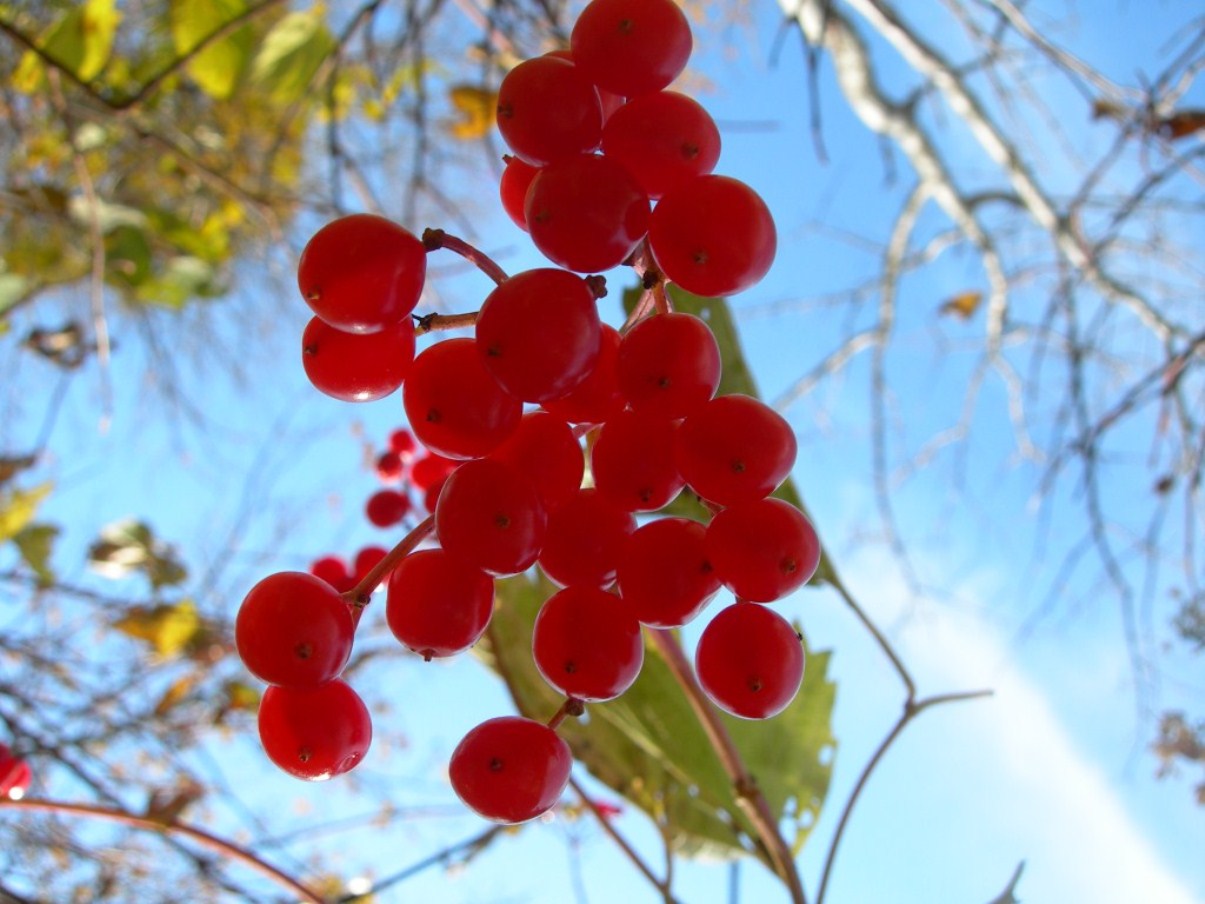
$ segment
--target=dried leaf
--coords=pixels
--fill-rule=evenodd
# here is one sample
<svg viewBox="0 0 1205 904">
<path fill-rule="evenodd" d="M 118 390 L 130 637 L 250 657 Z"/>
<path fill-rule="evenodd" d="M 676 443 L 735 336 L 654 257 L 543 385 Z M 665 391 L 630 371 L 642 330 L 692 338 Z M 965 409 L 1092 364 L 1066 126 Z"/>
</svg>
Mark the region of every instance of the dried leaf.
<svg viewBox="0 0 1205 904">
<path fill-rule="evenodd" d="M 89 548 L 89 564 L 96 572 L 113 579 L 125 578 L 136 572 L 144 572 L 154 589 L 179 584 L 187 578 L 187 572 L 171 547 L 155 537 L 150 527 L 131 518 L 107 525 L 101 530 L 99 539 Z"/>
<path fill-rule="evenodd" d="M 178 657 L 201 633 L 204 625 L 191 599 L 185 599 L 173 604 L 163 604 L 152 607 L 133 607 L 113 623 L 114 628 L 129 636 L 146 642 L 159 657 L 166 659 Z"/>
<path fill-rule="evenodd" d="M 477 140 L 485 136 L 494 125 L 497 102 L 497 92 L 482 86 L 462 84 L 451 87 L 449 91 L 449 100 L 461 118 L 450 124 L 449 131 L 454 138 L 465 141 Z"/>
<path fill-rule="evenodd" d="M 983 292 L 972 290 L 955 295 L 943 303 L 939 309 L 939 314 L 956 316 L 964 321 L 970 319 L 979 308 L 983 300 Z"/>
<path fill-rule="evenodd" d="M 1157 130 L 1159 135 L 1169 140 L 1178 140 L 1192 135 L 1205 129 L 1205 110 L 1194 109 L 1190 110 L 1179 111 L 1163 119 L 1159 122 Z"/>
</svg>

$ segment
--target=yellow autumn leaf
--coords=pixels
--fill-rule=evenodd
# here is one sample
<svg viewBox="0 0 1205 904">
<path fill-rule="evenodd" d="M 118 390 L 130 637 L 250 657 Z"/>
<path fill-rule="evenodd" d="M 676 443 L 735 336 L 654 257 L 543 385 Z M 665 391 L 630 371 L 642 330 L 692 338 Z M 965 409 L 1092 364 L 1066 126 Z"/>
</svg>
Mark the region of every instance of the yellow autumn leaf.
<svg viewBox="0 0 1205 904">
<path fill-rule="evenodd" d="M 967 320 L 977 311 L 983 300 L 982 292 L 972 290 L 955 295 L 943 303 L 939 310 L 939 314 L 956 316 L 963 320 Z"/>
<path fill-rule="evenodd" d="M 449 92 L 449 100 L 461 118 L 449 124 L 449 132 L 455 139 L 467 141 L 479 139 L 485 136 L 494 124 L 497 105 L 497 93 L 490 89 L 478 86 L 461 84 L 452 87 Z"/>
<path fill-rule="evenodd" d="M 160 699 L 156 706 L 154 711 L 157 716 L 163 716 L 184 699 L 196 684 L 198 676 L 194 673 L 189 673 L 174 681 Z"/>
<path fill-rule="evenodd" d="M 11 539 L 21 532 L 33 519 L 39 505 L 52 489 L 52 483 L 44 483 L 27 490 L 16 490 L 10 493 L 0 495 L 0 543 Z"/>
<path fill-rule="evenodd" d="M 203 625 L 194 603 L 187 598 L 174 604 L 163 604 L 152 607 L 133 607 L 122 617 L 113 623 L 114 628 L 129 636 L 149 644 L 158 656 L 166 659 L 178 656 L 199 633 Z"/>
</svg>

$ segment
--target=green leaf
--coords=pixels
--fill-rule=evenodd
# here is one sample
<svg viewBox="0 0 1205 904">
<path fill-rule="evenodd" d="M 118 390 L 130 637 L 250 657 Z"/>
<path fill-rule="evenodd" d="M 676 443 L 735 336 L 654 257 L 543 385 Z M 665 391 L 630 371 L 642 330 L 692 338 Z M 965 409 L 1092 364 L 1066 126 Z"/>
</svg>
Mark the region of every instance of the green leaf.
<svg viewBox="0 0 1205 904">
<path fill-rule="evenodd" d="M 671 670 L 653 645 L 649 645 L 638 682 L 616 701 L 587 706 L 587 721 L 565 720 L 559 731 L 591 774 L 666 826 L 676 853 L 731 858 L 753 852 L 753 830 L 739 806 L 730 781 L 699 720 Z M 774 719 L 758 722 L 723 718 L 750 773 L 755 777 L 775 815 L 796 822 L 795 847 L 801 846 L 823 803 L 831 774 L 831 713 L 836 689 L 826 676 L 830 653 L 816 653 L 809 658 L 803 688 L 789 708 Z M 499 605 L 485 641 L 477 647 L 486 662 L 504 678 L 520 712 L 534 719 L 547 720 L 563 701 L 538 674 L 530 654 L 531 630 L 541 603 L 557 589 L 545 579 L 521 576 L 498 584 Z"/>
<path fill-rule="evenodd" d="M 54 485 L 48 482 L 26 490 L 14 490 L 0 495 L 0 543 L 12 539 L 32 521 L 40 504 L 51 491 Z"/>
<path fill-rule="evenodd" d="M 32 524 L 22 529 L 13 539 L 24 561 L 37 575 L 40 586 L 49 587 L 55 583 L 55 577 L 49 563 L 53 544 L 60 532 L 58 526 L 43 524 Z"/>
<path fill-rule="evenodd" d="M 141 302 L 175 310 L 183 308 L 190 300 L 200 297 L 215 297 L 223 291 L 216 281 L 216 272 L 213 266 L 197 257 L 182 255 L 170 259 L 164 272 L 156 275 L 138 287 L 137 297 Z"/>
<path fill-rule="evenodd" d="M 110 281 L 124 287 L 133 288 L 145 283 L 151 274 L 152 258 L 152 249 L 144 231 L 134 226 L 123 225 L 117 227 L 105 237 L 105 266 Z"/>
<path fill-rule="evenodd" d="M 217 99 L 229 98 L 237 86 L 254 50 L 255 37 L 250 27 L 245 25 L 212 43 L 190 60 L 185 68 L 189 76 L 204 92 Z M 171 29 L 175 49 L 182 57 L 224 25 L 246 11 L 246 4 L 241 0 L 173 0 L 171 8 Z"/>
<path fill-rule="evenodd" d="M 21 275 L 6 273 L 0 273 L 0 318 L 10 308 L 24 297 L 30 286 L 30 281 Z"/>
<path fill-rule="evenodd" d="M 274 101 L 285 104 L 297 101 L 309 91 L 315 73 L 336 47 L 335 39 L 325 24 L 323 6 L 319 4 L 306 11 L 293 12 L 280 19 L 267 34 L 253 62 L 252 79 L 267 89 Z"/>
<path fill-rule="evenodd" d="M 125 519 L 105 526 L 101 531 L 99 538 L 89 549 L 89 564 L 92 569 L 106 577 L 118 579 L 127 577 L 136 572 L 144 573 L 154 589 L 181 583 L 187 578 L 187 572 L 172 548 L 157 538 L 149 526 L 133 519 Z"/>
<path fill-rule="evenodd" d="M 707 323 L 716 339 L 721 354 L 722 372 L 717 394 L 738 393 L 760 398 L 753 376 L 742 350 L 735 322 L 727 301 L 722 298 L 707 298 L 695 295 L 670 284 L 666 287 L 674 310 L 697 315 Z M 697 498 L 688 493 L 683 493 L 664 510 L 665 514 L 679 515 L 706 522 L 710 519 L 710 514 Z M 837 582 L 836 572 L 826 550 L 822 550 L 821 559 L 818 568 L 809 585 L 814 586 Z M 800 496 L 792 478 L 788 478 L 773 494 L 797 507 L 812 518 Z M 630 314 L 644 291 L 638 286 L 624 290 L 622 302 L 625 311 Z"/>
<path fill-rule="evenodd" d="M 67 12 L 48 32 L 39 44 L 44 53 L 84 82 L 90 81 L 98 75 L 108 61 L 112 48 L 116 27 L 122 15 L 117 11 L 115 0 L 86 0 L 83 4 Z"/>
</svg>

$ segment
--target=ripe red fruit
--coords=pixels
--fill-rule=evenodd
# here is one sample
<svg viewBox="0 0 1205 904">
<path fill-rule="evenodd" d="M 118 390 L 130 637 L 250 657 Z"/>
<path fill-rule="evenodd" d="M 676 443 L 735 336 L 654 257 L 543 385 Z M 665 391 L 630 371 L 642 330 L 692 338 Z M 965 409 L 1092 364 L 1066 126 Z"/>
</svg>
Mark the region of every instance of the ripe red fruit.
<svg viewBox="0 0 1205 904">
<path fill-rule="evenodd" d="M 684 483 L 675 465 L 673 452 L 675 423 L 670 420 L 641 412 L 625 411 L 608 420 L 600 430 L 591 452 L 591 467 L 595 483 L 600 492 L 618 506 L 636 512 L 655 511 L 670 503 L 683 488 Z"/>
<path fill-rule="evenodd" d="M 683 477 L 695 492 L 713 503 L 726 506 L 767 496 L 779 486 L 789 473 L 795 461 L 797 444 L 793 430 L 784 418 L 763 402 L 745 395 L 731 394 L 714 398 L 692 412 L 679 427 L 676 436 L 675 461 Z"/>
<path fill-rule="evenodd" d="M 569 423 L 582 424 L 601 424 L 623 410 L 625 401 L 617 386 L 616 363 L 621 337 L 616 329 L 604 323 L 601 328 L 599 355 L 594 368 L 584 381 L 563 397 L 543 404 L 546 410 Z"/>
<path fill-rule="evenodd" d="M 412 457 L 416 449 L 416 443 L 411 433 L 404 429 L 399 429 L 391 432 L 389 439 L 389 450 L 406 460 Z"/>
<path fill-rule="evenodd" d="M 583 451 L 571 428 L 562 420 L 545 411 L 535 410 L 524 415 L 517 430 L 488 457 L 507 464 L 526 476 L 537 490 L 546 511 L 550 512 L 553 508 L 574 495 L 581 487 L 585 462 Z"/>
<path fill-rule="evenodd" d="M 504 210 L 510 218 L 520 229 L 527 231 L 526 215 L 524 210 L 526 195 L 531 183 L 540 169 L 515 156 L 505 154 L 504 159 L 505 167 L 499 181 L 499 189 L 500 199 Z"/>
<path fill-rule="evenodd" d="M 536 489 L 525 476 L 507 464 L 489 458 L 464 463 L 448 479 L 444 485 L 435 509 L 435 527 L 441 545 L 450 552 L 491 574 L 502 576 L 520 573 L 535 563 L 545 534 L 546 514 Z"/>
<path fill-rule="evenodd" d="M 719 159 L 721 146 L 720 134 L 713 119 L 701 105 L 688 96 L 676 92 L 663 91 L 636 97 L 615 111 L 605 125 L 602 143 L 603 153 L 624 165 L 651 198 L 659 198 L 668 191 L 697 176 L 711 173 Z"/>
<path fill-rule="evenodd" d="M 396 484 L 402 479 L 405 468 L 404 462 L 399 454 L 391 450 L 387 450 L 379 455 L 374 464 L 374 469 L 377 477 L 382 483 L 391 484 Z"/>
<path fill-rule="evenodd" d="M 387 528 L 395 526 L 403 520 L 410 507 L 410 501 L 408 496 L 395 490 L 385 489 L 373 493 L 366 502 L 365 509 L 366 516 L 370 523 L 379 528 Z"/>
<path fill-rule="evenodd" d="M 632 513 L 612 503 L 595 488 L 585 488 L 577 491 L 564 502 L 550 511 L 545 541 L 539 557 L 540 567 L 551 580 L 561 586 L 588 586 L 606 588 L 615 581 L 625 543 L 636 529 L 636 521 Z"/>
<path fill-rule="evenodd" d="M 689 23 L 679 7 L 671 0 L 593 0 L 581 12 L 571 32 L 570 45 L 572 55 L 578 66 L 600 87 L 626 98 L 666 88 L 685 67 L 692 49 L 692 38 Z"/>
<path fill-rule="evenodd" d="M 7 798 L 11 800 L 19 800 L 24 797 L 32 781 L 32 769 L 25 760 L 13 755 L 7 745 L 0 743 L 0 798 Z"/>
<path fill-rule="evenodd" d="M 726 176 L 704 175 L 683 183 L 666 194 L 656 205 L 649 223 L 649 245 L 658 264 L 668 279 L 688 291 L 701 296 L 716 297 L 731 295 L 751 287 L 768 272 L 776 252 L 776 231 L 770 211 L 759 195 L 743 182 Z"/>
<path fill-rule="evenodd" d="M 449 775 L 453 789 L 464 803 L 484 818 L 503 823 L 520 823 L 541 815 L 555 805 L 568 782 L 572 760 L 570 748 L 554 731 L 542 723 L 516 716 L 490 719 L 471 730 L 454 750 L 449 763 Z"/>
<path fill-rule="evenodd" d="M 483 572 L 441 548 L 417 551 L 404 558 L 390 576 L 386 609 L 386 619 L 395 637 L 408 648 L 427 660 L 454 655 L 471 647 L 485 631 L 493 610 L 493 580 Z"/>
<path fill-rule="evenodd" d="M 314 561 L 309 568 L 309 573 L 329 584 L 338 593 L 343 593 L 355 587 L 356 580 L 344 561 L 336 556 L 324 556 Z"/>
<path fill-rule="evenodd" d="M 805 655 L 801 639 L 789 622 L 773 610 L 755 603 L 739 602 L 719 612 L 703 630 L 696 650 L 695 667 L 700 686 L 715 704 L 732 715 L 748 719 L 765 719 L 781 713 L 791 702 L 801 686 L 805 665 Z"/>
<path fill-rule="evenodd" d="M 413 462 L 411 469 L 410 480 L 418 489 L 427 490 L 439 485 L 462 463 L 431 452 Z"/>
<path fill-rule="evenodd" d="M 618 574 L 620 593 L 629 602 L 636 617 L 641 623 L 656 628 L 675 628 L 687 624 L 699 614 L 719 589 L 721 583 L 708 559 L 705 547 L 706 527 L 693 520 L 677 517 L 666 517 L 649 522 L 636 530 L 624 547 L 619 561 Z"/>
<path fill-rule="evenodd" d="M 541 403 L 562 397 L 586 379 L 598 360 L 601 328 L 595 295 L 583 278 L 561 269 L 543 268 L 517 273 L 498 286 L 487 296 L 476 319 L 475 334 L 483 365 L 506 391 L 523 401 Z"/>
<path fill-rule="evenodd" d="M 731 506 L 718 513 L 709 525 L 706 540 L 707 555 L 720 579 L 738 598 L 756 602 L 772 602 L 782 598 L 807 582 L 818 568 L 821 550 L 819 540 L 812 525 L 798 508 L 780 499 L 770 497 Z"/>
<path fill-rule="evenodd" d="M 533 180 L 525 202 L 526 221 L 533 243 L 552 262 L 569 270 L 586 273 L 605 271 L 618 265 L 628 258 L 648 231 L 650 205 L 648 196 L 622 165 L 606 157 L 582 154 L 547 165 Z"/>
<path fill-rule="evenodd" d="M 716 339 L 705 322 L 697 316 L 682 312 L 672 312 L 649 317 L 637 323 L 621 340 L 616 363 L 616 375 L 620 389 L 634 410 L 669 419 L 683 418 L 715 395 L 721 376 L 721 356 Z"/>
<path fill-rule="evenodd" d="M 415 307 L 421 295 L 426 275 L 426 251 L 421 241 L 403 227 L 383 217 L 367 214 L 355 214 L 332 221 L 315 233 L 303 251 L 298 265 L 298 284 L 302 295 L 316 315 L 332 326 L 351 333 L 373 333 L 404 320 Z"/>
<path fill-rule="evenodd" d="M 269 759 L 285 772 L 304 780 L 321 781 L 351 770 L 362 760 L 370 746 L 372 735 L 371 719 L 367 708 L 357 693 L 341 679 L 335 679 L 315 687 L 303 688 L 269 687 L 262 697 L 258 717 L 258 725 L 261 742 Z"/>
<path fill-rule="evenodd" d="M 309 321 L 302 338 L 302 362 L 305 373 L 313 386 L 325 394 L 342 401 L 361 402 L 379 400 L 397 390 L 405 380 L 414 359 L 415 341 L 413 324 L 406 319 L 370 334 L 356 334 L 334 328 L 317 316 Z"/>
<path fill-rule="evenodd" d="M 550 56 L 527 59 L 508 72 L 498 90 L 497 123 L 504 141 L 516 155 L 529 164 L 539 166 L 597 148 L 601 139 L 602 113 L 599 95 L 593 83 L 571 61 Z"/>
<path fill-rule="evenodd" d="M 535 621 L 532 638 L 533 658 L 540 673 L 553 688 L 569 697 L 588 702 L 604 701 L 616 698 L 629 688 L 638 676 L 643 662 L 643 639 L 640 626 L 625 600 L 598 588 L 580 586 L 563 589 L 545 601 Z"/>
<path fill-rule="evenodd" d="M 355 579 L 357 583 L 365 577 L 387 556 L 388 552 L 385 548 L 378 546 L 368 546 L 360 549 L 354 559 L 353 568 Z"/>
<path fill-rule="evenodd" d="M 268 683 L 291 687 L 314 686 L 330 680 L 342 670 L 350 654 L 354 630 L 348 606 L 330 584 L 310 574 L 299 572 L 281 572 L 268 576 L 256 584 L 246 596 L 236 617 L 235 638 L 237 649 L 244 664 L 255 676 Z"/>
<path fill-rule="evenodd" d="M 424 446 L 448 458 L 463 459 L 482 457 L 492 451 L 517 427 L 522 413 L 522 402 L 502 389 L 484 367 L 473 338 L 459 337 L 437 342 L 418 355 L 403 389 L 403 403 L 412 430 Z"/>
</svg>

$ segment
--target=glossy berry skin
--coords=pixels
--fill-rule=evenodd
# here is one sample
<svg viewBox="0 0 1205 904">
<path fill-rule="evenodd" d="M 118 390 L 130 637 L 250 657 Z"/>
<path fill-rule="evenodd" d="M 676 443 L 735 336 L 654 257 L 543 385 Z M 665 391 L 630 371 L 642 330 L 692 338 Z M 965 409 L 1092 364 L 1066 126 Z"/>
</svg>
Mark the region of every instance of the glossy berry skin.
<svg viewBox="0 0 1205 904">
<path fill-rule="evenodd" d="M 594 85 L 573 62 L 551 55 L 526 60 L 509 71 L 499 87 L 496 119 L 501 136 L 514 154 L 530 165 L 539 166 L 596 149 L 601 139 L 602 111 L 598 92 Z"/>
<path fill-rule="evenodd" d="M 596 485 L 600 492 L 618 506 L 630 512 L 654 512 L 673 501 L 685 484 L 674 462 L 673 452 L 675 423 L 667 419 L 639 412 L 625 411 L 606 422 L 601 429 L 591 451 L 591 467 Z"/>
<path fill-rule="evenodd" d="M 372 735 L 371 719 L 367 708 L 357 693 L 342 679 L 335 679 L 315 687 L 301 688 L 268 687 L 262 698 L 258 718 L 259 733 L 264 749 L 270 760 L 287 773 L 304 780 L 321 781 L 351 770 L 362 760 L 370 747 Z"/>
<path fill-rule="evenodd" d="M 408 496 L 395 490 L 385 489 L 376 492 L 370 496 L 365 505 L 365 514 L 370 523 L 379 528 L 387 528 L 392 527 L 400 523 L 410 509 L 410 501 Z"/>
<path fill-rule="evenodd" d="M 492 821 L 509 824 L 521 823 L 543 814 L 556 804 L 568 782 L 572 761 L 570 749 L 554 730 L 539 722 L 516 716 L 505 716 L 488 720 L 472 729 L 454 750 L 449 763 L 449 776 L 453 789 L 463 802 L 481 816 Z"/>
<path fill-rule="evenodd" d="M 417 489 L 426 490 L 441 484 L 462 463 L 458 460 L 450 459 L 435 453 L 429 453 L 415 460 L 411 468 L 410 480 Z"/>
<path fill-rule="evenodd" d="M 0 798 L 6 798 L 12 800 L 19 800 L 24 797 L 32 781 L 32 771 L 27 761 L 13 755 L 8 746 L 0 742 Z"/>
<path fill-rule="evenodd" d="M 692 49 L 692 38 L 689 23 L 679 7 L 671 0 L 593 0 L 581 12 L 571 32 L 570 47 L 573 58 L 586 75 L 601 88 L 628 98 L 665 88 L 685 67 Z"/>
<path fill-rule="evenodd" d="M 563 268 L 584 273 L 601 272 L 617 266 L 629 257 L 648 231 L 650 206 L 648 196 L 621 164 L 607 157 L 583 154 L 547 165 L 533 180 L 525 201 L 525 215 L 532 242 L 549 260 Z"/>
<path fill-rule="evenodd" d="M 309 568 L 309 573 L 329 584 L 338 593 L 343 593 L 352 589 L 355 585 L 356 581 L 354 576 L 348 568 L 347 563 L 337 556 L 324 556 L 312 562 Z"/>
<path fill-rule="evenodd" d="M 354 631 L 349 608 L 330 584 L 308 573 L 280 572 L 268 576 L 256 584 L 243 600 L 235 622 L 235 642 L 244 665 L 258 678 L 271 684 L 293 687 L 312 687 L 334 678 L 346 663 L 351 651 Z"/>
<path fill-rule="evenodd" d="M 636 97 L 614 112 L 604 127 L 602 146 L 605 155 L 622 163 L 651 198 L 657 198 L 694 177 L 711 173 L 719 159 L 721 147 L 720 133 L 713 119 L 700 104 L 688 96 L 676 92 L 662 91 Z"/>
<path fill-rule="evenodd" d="M 474 340 L 465 336 L 438 341 L 418 355 L 403 389 L 403 404 L 412 430 L 420 442 L 429 449 L 448 458 L 463 459 L 482 457 L 492 451 L 517 427 L 522 413 L 522 402 L 502 389 L 482 364 Z"/>
<path fill-rule="evenodd" d="M 637 678 L 643 663 L 644 647 L 640 626 L 625 600 L 601 589 L 580 586 L 563 589 L 545 601 L 535 621 L 532 638 L 533 656 L 537 668 L 550 686 L 569 697 L 588 702 L 612 700 L 628 689 Z"/>
<path fill-rule="evenodd" d="M 706 297 L 728 296 L 750 288 L 768 272 L 775 256 L 777 239 L 773 219 L 764 201 L 746 184 L 730 177 L 712 174 L 697 177 L 674 188 L 659 201 L 649 221 L 649 243 L 656 261 L 668 279 L 689 292 Z"/>
<path fill-rule="evenodd" d="M 797 444 L 793 430 L 783 417 L 759 400 L 745 395 L 732 394 L 715 397 L 691 413 L 679 427 L 675 439 L 675 461 L 683 477 L 695 492 L 705 499 L 718 505 L 727 506 L 768 496 L 785 480 L 795 461 Z"/>
<path fill-rule="evenodd" d="M 504 159 L 505 167 L 499 181 L 499 189 L 500 199 L 504 210 L 513 222 L 521 229 L 527 231 L 526 217 L 524 208 L 527 192 L 539 168 L 532 165 L 513 155 L 506 155 Z"/>
<path fill-rule="evenodd" d="M 385 548 L 373 545 L 361 548 L 355 555 L 353 563 L 353 572 L 357 583 L 365 577 L 387 556 L 388 552 Z"/>
<path fill-rule="evenodd" d="M 540 567 L 551 580 L 560 586 L 584 586 L 606 588 L 615 581 L 626 541 L 636 529 L 636 520 L 632 513 L 612 503 L 595 488 L 582 488 L 560 505 L 550 511 L 546 536 L 539 558 Z"/>
<path fill-rule="evenodd" d="M 408 317 L 421 296 L 426 274 L 426 251 L 421 241 L 407 230 L 385 218 L 369 214 L 355 214 L 332 221 L 315 233 L 303 250 L 298 267 L 298 284 L 302 295 L 316 315 L 331 326 L 351 333 L 372 333 L 394 325 Z"/>
<path fill-rule="evenodd" d="M 573 496 L 580 488 L 584 473 L 585 460 L 582 448 L 567 423 L 545 411 L 535 410 L 525 414 L 515 432 L 489 457 L 507 464 L 527 477 L 536 489 L 547 512 Z"/>
<path fill-rule="evenodd" d="M 500 576 L 520 573 L 535 564 L 545 534 L 546 514 L 536 489 L 526 477 L 507 464 L 489 459 L 481 459 L 464 463 L 450 476 L 444 485 L 435 510 L 435 527 L 441 545 L 450 552 L 488 573 Z"/>
<path fill-rule="evenodd" d="M 695 657 L 696 674 L 703 690 L 718 707 L 735 716 L 747 719 L 766 719 L 779 714 L 791 703 L 801 686 L 805 665 L 805 654 L 801 639 L 789 622 L 775 611 L 755 603 L 738 602 L 720 611 L 708 624 L 699 639 Z"/>
<path fill-rule="evenodd" d="M 618 574 L 620 593 L 629 603 L 635 616 L 641 623 L 654 628 L 676 628 L 687 624 L 700 614 L 721 586 L 707 556 L 705 546 L 706 526 L 693 520 L 677 517 L 665 517 L 652 521 L 639 527 L 626 544 L 619 561 Z"/>
<path fill-rule="evenodd" d="M 562 397 L 584 381 L 597 362 L 601 338 L 601 326 L 595 296 L 584 279 L 563 269 L 541 268 L 515 274 L 493 290 L 484 301 L 475 325 L 476 346 L 484 366 L 507 392 L 519 399 L 537 404 Z"/>
<path fill-rule="evenodd" d="M 622 411 L 625 406 L 625 401 L 619 389 L 616 371 L 616 365 L 621 337 L 616 329 L 605 323 L 601 327 L 599 355 L 595 367 L 583 382 L 563 397 L 543 404 L 546 410 L 569 423 L 580 424 L 601 424 Z"/>
<path fill-rule="evenodd" d="M 390 576 L 386 606 L 386 619 L 393 634 L 402 644 L 427 660 L 452 656 L 467 649 L 477 642 L 488 626 L 494 603 L 494 582 L 488 575 L 441 548 L 417 551 L 404 558 Z"/>
<path fill-rule="evenodd" d="M 404 429 L 398 429 L 391 432 L 389 439 L 389 451 L 396 454 L 406 461 L 413 457 L 416 450 L 417 445 L 412 434 Z"/>
<path fill-rule="evenodd" d="M 313 386 L 325 394 L 342 401 L 355 402 L 375 401 L 391 394 L 401 386 L 411 368 L 415 351 L 414 327 L 410 321 L 403 320 L 370 334 L 349 333 L 335 328 L 315 316 L 309 322 L 302 336 L 302 364 L 307 377 Z"/>
<path fill-rule="evenodd" d="M 374 470 L 378 479 L 385 484 L 395 484 L 401 481 L 405 470 L 405 465 L 400 454 L 392 450 L 387 450 L 379 455 L 374 464 Z"/>
<path fill-rule="evenodd" d="M 683 312 L 672 312 L 649 317 L 637 323 L 621 340 L 616 365 L 618 386 L 633 410 L 670 419 L 683 418 L 714 396 L 721 378 L 721 359 L 717 342 L 709 327 L 700 317 Z"/>
<path fill-rule="evenodd" d="M 780 499 L 771 497 L 750 502 L 743 502 L 720 511 L 708 527 L 706 542 L 707 555 L 720 579 L 738 598 L 755 602 L 773 602 L 787 595 L 807 582 L 818 568 L 821 550 L 819 540 L 812 525 L 798 508 Z"/>
</svg>

